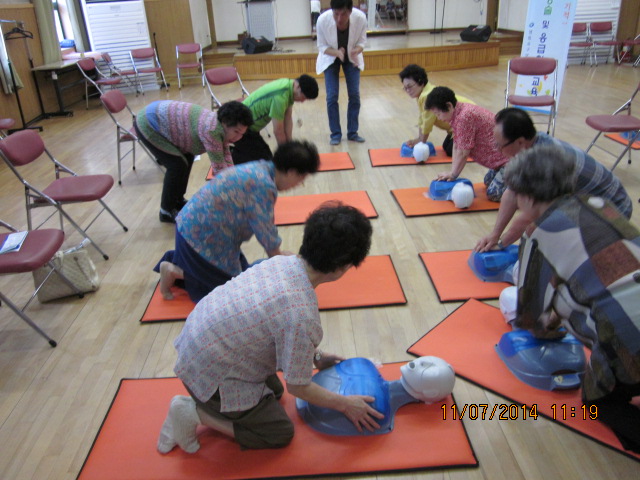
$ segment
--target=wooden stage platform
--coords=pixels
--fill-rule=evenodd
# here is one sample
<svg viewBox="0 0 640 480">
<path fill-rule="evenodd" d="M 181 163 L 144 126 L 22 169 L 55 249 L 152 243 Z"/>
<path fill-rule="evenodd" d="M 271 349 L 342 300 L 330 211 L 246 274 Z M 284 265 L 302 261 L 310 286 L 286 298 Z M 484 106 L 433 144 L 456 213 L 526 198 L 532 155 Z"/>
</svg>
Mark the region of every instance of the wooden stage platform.
<svg viewBox="0 0 640 480">
<path fill-rule="evenodd" d="M 421 65 L 428 71 L 440 71 L 496 65 L 501 52 L 501 42 L 513 42 L 515 36 L 506 34 L 494 34 L 488 42 L 481 43 L 465 42 L 460 40 L 459 31 L 446 31 L 441 34 L 417 32 L 402 34 L 369 36 L 365 53 L 365 69 L 362 75 L 373 75 L 396 74 L 406 65 L 412 63 Z M 273 51 L 267 53 L 247 55 L 237 46 L 224 46 L 215 48 L 204 54 L 206 68 L 223 65 L 234 65 L 243 79 L 273 79 L 285 77 L 293 77 L 303 73 L 314 74 L 317 54 L 316 39 L 282 40 L 276 43 Z M 521 38 L 516 37 L 515 42 L 521 42 Z"/>
</svg>

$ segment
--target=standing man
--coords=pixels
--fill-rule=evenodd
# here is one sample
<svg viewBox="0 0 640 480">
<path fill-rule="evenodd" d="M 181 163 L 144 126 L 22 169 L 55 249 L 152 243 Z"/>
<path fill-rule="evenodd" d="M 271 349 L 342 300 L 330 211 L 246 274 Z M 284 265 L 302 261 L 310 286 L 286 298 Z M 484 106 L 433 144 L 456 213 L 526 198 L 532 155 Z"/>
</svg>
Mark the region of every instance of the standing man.
<svg viewBox="0 0 640 480">
<path fill-rule="evenodd" d="M 362 54 L 366 41 L 367 18 L 363 12 L 353 8 L 353 0 L 331 0 L 330 5 L 331 9 L 320 15 L 317 24 L 317 44 L 319 52 L 316 64 L 316 74 L 324 73 L 326 90 L 329 125 L 331 133 L 330 140 L 330 145 L 338 145 L 342 137 L 338 100 L 339 96 L 339 73 L 341 67 L 345 77 L 348 94 L 347 123 L 347 136 L 349 140 L 362 143 L 365 139 L 358 135 L 359 122 L 360 100 L 359 88 L 360 84 L 360 73 L 364 68 L 364 59 Z"/>
<path fill-rule="evenodd" d="M 494 132 L 495 143 L 500 148 L 501 152 L 511 158 L 521 152 L 537 146 L 555 146 L 563 150 L 575 167 L 574 176 L 576 193 L 601 197 L 613 203 L 623 216 L 630 220 L 632 212 L 632 202 L 618 178 L 604 166 L 583 151 L 567 143 L 544 133 L 537 132 L 529 113 L 521 109 L 510 107 L 502 110 L 496 114 Z M 523 213 L 517 217 L 504 235 L 502 234 L 517 210 L 516 198 L 511 189 L 507 189 L 504 193 L 493 230 L 478 241 L 475 250 L 482 252 L 487 251 L 497 246 L 501 248 L 519 240 L 526 228 L 533 220 Z"/>
<path fill-rule="evenodd" d="M 243 138 L 235 142 L 231 150 L 234 165 L 257 160 L 271 160 L 273 156 L 271 149 L 259 132 L 271 122 L 273 126 L 274 135 L 279 146 L 291 141 L 293 129 L 292 111 L 294 102 L 302 103 L 306 100 L 318 98 L 318 85 L 316 80 L 311 76 L 304 74 L 295 80 L 286 78 L 275 80 L 264 85 L 248 96 L 242 103 L 251 111 L 254 124 L 248 129 Z"/>
<path fill-rule="evenodd" d="M 447 87 L 436 87 L 427 96 L 425 108 L 433 113 L 439 121 L 450 123 L 453 133 L 452 169 L 448 172 L 443 172 L 437 176 L 437 180 L 452 181 L 458 177 L 464 168 L 469 155 L 477 163 L 490 169 L 484 177 L 484 182 L 487 188 L 487 198 L 492 201 L 500 201 L 506 187 L 503 181 L 503 170 L 510 158 L 503 154 L 496 144 L 493 135 L 493 130 L 495 123 L 494 114 L 488 110 L 480 106 L 457 101 L 455 93 Z"/>
</svg>

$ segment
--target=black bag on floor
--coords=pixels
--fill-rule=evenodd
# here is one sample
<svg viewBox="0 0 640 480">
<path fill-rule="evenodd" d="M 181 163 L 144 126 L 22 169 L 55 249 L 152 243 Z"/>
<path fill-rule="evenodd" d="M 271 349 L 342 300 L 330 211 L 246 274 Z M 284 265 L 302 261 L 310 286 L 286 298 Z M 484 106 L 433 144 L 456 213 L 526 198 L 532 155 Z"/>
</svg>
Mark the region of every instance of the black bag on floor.
<svg viewBox="0 0 640 480">
<path fill-rule="evenodd" d="M 476 42 L 487 42 L 489 39 L 492 32 L 491 27 L 487 25 L 471 25 L 460 33 L 460 36 L 463 41 Z"/>
</svg>

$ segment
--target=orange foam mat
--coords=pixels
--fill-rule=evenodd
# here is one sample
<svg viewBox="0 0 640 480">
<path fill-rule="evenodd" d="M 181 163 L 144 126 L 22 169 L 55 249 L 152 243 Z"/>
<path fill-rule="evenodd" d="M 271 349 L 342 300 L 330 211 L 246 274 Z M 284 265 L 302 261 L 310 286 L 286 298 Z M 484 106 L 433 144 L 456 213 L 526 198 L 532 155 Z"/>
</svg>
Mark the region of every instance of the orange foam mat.
<svg viewBox="0 0 640 480">
<path fill-rule="evenodd" d="M 339 201 L 345 204 L 357 208 L 369 218 L 376 218 L 378 215 L 366 191 L 351 191 L 349 192 L 342 192 L 319 194 L 292 196 L 279 196 L 276 201 L 274 215 L 275 213 L 275 224 L 281 226 L 288 225 L 301 224 L 305 222 L 310 213 L 322 204 L 328 201 Z"/>
<path fill-rule="evenodd" d="M 320 285 L 316 290 L 320 310 L 342 309 L 406 304 L 406 299 L 390 256 L 368 256 L 359 268 L 351 268 L 342 278 L 337 281 Z M 151 300 L 140 322 L 155 322 L 185 320 L 195 306 L 184 290 L 177 287 L 173 287 L 174 300 L 164 300 L 157 286 Z"/>
<path fill-rule="evenodd" d="M 486 186 L 482 183 L 473 184 L 476 197 L 470 207 L 466 209 L 462 209 L 456 208 L 452 201 L 435 201 L 427 197 L 428 187 L 408 188 L 391 190 L 392 194 L 402 210 L 406 217 L 436 215 L 443 214 L 498 210 L 500 203 L 488 200 L 486 193 Z"/>
<path fill-rule="evenodd" d="M 336 281 L 319 285 L 316 289 L 319 307 L 322 310 L 380 306 L 406 304 L 406 299 L 390 256 L 384 255 L 380 256 L 368 256 L 358 268 L 350 268 L 343 277 Z"/>
<path fill-rule="evenodd" d="M 407 165 L 421 165 L 442 164 L 451 163 L 452 161 L 451 157 L 447 156 L 441 146 L 436 147 L 436 155 L 430 157 L 424 162 L 418 162 L 412 157 L 401 157 L 401 148 L 379 149 L 369 149 L 369 156 L 372 167 Z M 472 162 L 473 160 L 469 157 L 466 162 Z"/>
<path fill-rule="evenodd" d="M 485 413 L 486 418 L 523 419 L 526 413 L 526 422 L 535 422 L 534 414 L 554 420 L 562 425 L 632 458 L 640 460 L 640 455 L 624 450 L 614 433 L 606 426 L 599 421 L 590 419 L 587 410 L 584 418 L 580 390 L 558 391 L 547 391 L 534 388 L 522 382 L 513 375 L 499 357 L 494 348 L 504 333 L 510 330 L 499 309 L 472 299 L 464 304 L 409 348 L 408 352 L 417 356 L 431 355 L 445 358 L 454 368 L 457 375 L 510 400 L 521 405 L 517 408 L 506 404 L 499 404 L 495 410 L 490 406 Z M 471 410 L 464 415 L 476 415 Z"/>
<path fill-rule="evenodd" d="M 629 144 L 629 140 L 623 137 L 619 134 L 618 133 L 615 133 L 611 134 L 605 134 L 606 137 L 617 142 L 622 144 L 626 146 L 627 145 Z M 632 145 L 631 148 L 635 150 L 640 150 L 640 140 L 635 140 Z"/>
<path fill-rule="evenodd" d="M 498 298 L 502 290 L 511 284 L 504 282 L 484 282 L 475 275 L 467 263 L 472 250 L 464 250 L 460 251 L 452 251 L 423 253 L 419 255 L 436 290 L 440 302 L 461 301 L 473 298 L 478 299 L 493 299 Z"/>
<path fill-rule="evenodd" d="M 165 456 L 156 451 L 157 438 L 171 399 L 174 395 L 187 394 L 182 383 L 176 378 L 156 379 L 123 379 L 79 475 L 77 480 L 166 480 L 283 478 L 415 470 L 478 466 L 477 460 L 461 422 L 443 418 L 443 408 L 449 411 L 455 402 L 453 396 L 432 405 L 412 404 L 400 408 L 396 414 L 394 430 L 388 434 L 371 436 L 334 436 L 316 432 L 305 424 L 296 412 L 294 398 L 285 392 L 282 401 L 295 426 L 295 435 L 291 445 L 281 449 L 255 450 L 242 450 L 234 441 L 212 430 L 203 427 L 199 433 L 200 449 L 197 453 L 190 455 L 177 448 Z M 383 365 L 381 372 L 386 379 L 398 379 L 402 363 Z"/>
<path fill-rule="evenodd" d="M 348 152 L 333 152 L 331 153 L 323 153 L 319 154 L 320 158 L 319 172 L 346 170 L 356 169 Z M 213 176 L 212 168 L 209 168 L 206 178 L 206 180 L 210 180 Z"/>
<path fill-rule="evenodd" d="M 185 290 L 175 286 L 171 288 L 174 298 L 173 300 L 166 300 L 162 297 L 158 284 L 154 291 L 151 299 L 140 321 L 143 323 L 152 322 L 175 321 L 184 321 L 195 307 L 195 303 L 190 298 Z"/>
</svg>

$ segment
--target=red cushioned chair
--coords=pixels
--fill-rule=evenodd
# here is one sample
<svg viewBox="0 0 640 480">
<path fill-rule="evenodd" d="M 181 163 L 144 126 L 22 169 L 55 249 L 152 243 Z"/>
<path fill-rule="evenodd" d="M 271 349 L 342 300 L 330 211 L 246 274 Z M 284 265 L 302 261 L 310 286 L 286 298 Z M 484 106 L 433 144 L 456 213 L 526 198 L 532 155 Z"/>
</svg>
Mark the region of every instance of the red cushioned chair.
<svg viewBox="0 0 640 480">
<path fill-rule="evenodd" d="M 89 85 L 94 86 L 100 95 L 104 93 L 103 89 L 107 86 L 114 87 L 122 82 L 122 77 L 117 77 L 105 76 L 97 67 L 94 59 L 90 57 L 86 57 L 79 60 L 77 64 L 80 71 L 85 79 L 85 88 L 86 108 L 89 109 Z"/>
<path fill-rule="evenodd" d="M 130 152 L 132 155 L 132 169 L 135 170 L 136 143 L 138 143 L 155 163 L 155 158 L 139 140 L 134 131 L 132 126 L 128 128 L 121 124 L 118 118 L 119 114 L 125 110 L 129 113 L 131 122 L 135 119 L 135 115 L 128 105 L 126 98 L 119 90 L 112 90 L 101 95 L 100 99 L 105 108 L 116 126 L 117 155 L 118 177 L 118 184 L 121 185 L 121 162 Z M 131 149 L 123 153 L 120 145 L 124 143 L 131 143 Z"/>
<path fill-rule="evenodd" d="M 63 229 L 63 218 L 68 220 L 74 228 L 100 252 L 106 261 L 109 257 L 89 236 L 86 231 L 94 222 L 101 213 L 106 210 L 121 226 L 126 233 L 127 228 L 103 200 L 112 187 L 115 180 L 109 175 L 78 175 L 70 169 L 57 161 L 45 147 L 41 137 L 36 131 L 28 129 L 13 133 L 0 141 L 0 155 L 25 188 L 25 194 L 28 229 L 33 231 L 31 211 L 36 208 L 47 207 L 52 207 L 56 210 L 44 220 L 39 226 L 45 222 L 57 211 L 60 218 L 61 229 Z M 44 188 L 38 188 L 21 175 L 18 169 L 40 158 L 44 152 L 54 166 L 55 179 Z M 102 208 L 86 227 L 82 228 L 67 212 L 64 207 L 70 204 L 86 203 L 84 202 L 98 201 Z M 43 180 L 38 178 L 39 183 Z"/>
<path fill-rule="evenodd" d="M 590 38 L 589 28 L 587 22 L 574 22 L 572 28 L 572 39 L 569 45 L 570 48 L 581 48 L 583 56 L 581 61 L 581 65 L 585 65 L 587 55 L 589 55 L 590 65 L 593 65 L 592 55 L 591 55 L 593 43 Z"/>
<path fill-rule="evenodd" d="M 143 94 L 144 94 L 144 89 L 139 75 L 146 74 L 153 74 L 157 81 L 156 74 L 160 73 L 164 88 L 168 90 L 169 86 L 166 81 L 164 73 L 156 52 L 155 48 L 150 47 L 146 48 L 134 49 L 129 52 L 134 71 L 135 71 L 137 82 Z"/>
<path fill-rule="evenodd" d="M 204 88 L 205 84 L 202 54 L 202 49 L 200 43 L 191 43 L 187 44 L 180 44 L 176 45 L 176 64 L 179 90 L 181 87 L 181 81 L 184 76 L 180 74 L 182 70 L 195 70 L 199 73 L 183 78 L 193 78 L 197 77 L 201 79 L 202 85 Z"/>
<path fill-rule="evenodd" d="M 17 306 L 4 294 L 0 291 L 0 299 L 22 319 L 48 341 L 53 348 L 58 344 L 46 334 L 24 311 L 34 298 L 42 286 L 54 272 L 76 292 L 81 299 L 84 295 L 75 286 L 55 265 L 51 260 L 64 241 L 64 233 L 57 229 L 43 229 L 28 232 L 19 251 L 9 252 L 0 254 L 0 275 L 32 272 L 46 265 L 51 268 L 50 272 L 37 287 L 25 305 L 21 309 Z M 0 219 L 0 225 L 13 232 L 18 231 Z M 3 245 L 10 233 L 1 233 L 0 238 L 0 246 Z"/>
<path fill-rule="evenodd" d="M 598 64 L 597 53 L 598 47 L 607 47 L 607 54 L 605 63 L 608 63 L 609 58 L 613 55 L 615 59 L 619 56 L 619 52 L 622 42 L 615 39 L 613 28 L 613 23 L 610 21 L 606 21 L 602 22 L 591 22 L 589 27 L 591 39 L 593 43 L 592 49 L 596 67 Z"/>
<path fill-rule="evenodd" d="M 220 86 L 230 84 L 237 82 L 241 90 L 241 97 L 235 100 L 241 101 L 250 94 L 245 87 L 235 67 L 230 66 L 228 67 L 220 67 L 209 69 L 205 71 L 205 76 L 211 97 L 211 105 L 212 109 L 218 108 L 223 104 L 216 96 L 213 91 L 212 86 Z"/>
<path fill-rule="evenodd" d="M 505 108 L 510 106 L 523 107 L 535 114 L 542 113 L 548 116 L 547 125 L 547 132 L 554 136 L 557 107 L 557 60 L 553 58 L 541 57 L 517 57 L 509 60 L 507 72 L 507 83 L 505 91 Z M 518 95 L 510 93 L 511 89 L 511 73 L 517 75 L 531 77 L 532 95 Z M 536 109 L 549 108 L 548 114 L 536 110 Z"/>
<path fill-rule="evenodd" d="M 120 77 L 126 86 L 133 91 L 138 95 L 140 90 L 137 82 L 135 69 L 134 71 L 133 68 L 124 70 L 115 65 L 111 56 L 109 53 L 102 53 L 102 61 L 108 70 L 111 77 Z"/>
<path fill-rule="evenodd" d="M 632 95 L 626 102 L 611 115 L 593 115 L 586 118 L 586 123 L 598 132 L 586 150 L 587 153 L 594 146 L 608 153 L 616 158 L 615 162 L 610 170 L 614 170 L 624 155 L 628 153 L 628 163 L 631 164 L 631 147 L 634 141 L 640 139 L 640 118 L 631 115 L 632 102 L 640 89 L 640 82 Z M 610 151 L 595 143 L 603 133 L 615 133 L 626 134 L 629 140 L 622 152 L 616 157 L 616 153 Z"/>
</svg>

